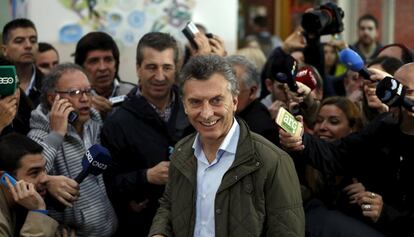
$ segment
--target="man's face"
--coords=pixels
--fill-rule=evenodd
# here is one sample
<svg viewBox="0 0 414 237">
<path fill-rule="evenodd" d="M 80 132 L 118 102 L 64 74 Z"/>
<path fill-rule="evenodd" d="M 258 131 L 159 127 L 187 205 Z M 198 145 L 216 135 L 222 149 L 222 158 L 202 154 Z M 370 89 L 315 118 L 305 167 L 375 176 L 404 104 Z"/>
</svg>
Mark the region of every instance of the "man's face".
<svg viewBox="0 0 414 237">
<path fill-rule="evenodd" d="M 233 122 L 234 114 L 236 110 L 238 102 L 237 97 L 233 97 L 229 89 L 229 82 L 220 74 L 214 74 L 207 80 L 200 80 L 192 79 L 185 82 L 183 88 L 183 100 L 186 113 L 190 122 L 200 135 L 201 141 L 204 142 L 211 142 L 215 144 L 221 144 L 231 127 Z"/>
<path fill-rule="evenodd" d="M 45 75 L 49 74 L 50 71 L 59 63 L 59 59 L 58 55 L 55 50 L 51 49 L 52 50 L 48 50 L 41 53 L 39 52 L 36 57 L 36 67 Z"/>
<path fill-rule="evenodd" d="M 32 28 L 16 28 L 10 32 L 9 38 L 8 42 L 3 45 L 2 48 L 3 53 L 8 59 L 14 63 L 21 64 L 31 64 L 35 62 L 36 55 L 38 50 L 37 32 Z"/>
<path fill-rule="evenodd" d="M 176 66 L 174 62 L 174 50 L 171 48 L 166 49 L 163 51 L 158 51 L 155 49 L 146 46 L 143 50 L 143 59 L 141 65 L 137 65 L 137 72 L 139 79 L 139 83 L 142 95 L 151 102 L 154 101 L 158 101 L 167 99 L 169 97 L 171 88 L 175 81 Z"/>
<path fill-rule="evenodd" d="M 272 96 L 272 101 L 276 101 L 276 100 L 284 102 L 286 104 L 288 103 L 288 99 L 286 89 L 287 91 L 285 84 L 278 82 L 275 80 L 270 79 L 266 79 L 266 82 L 265 80 L 267 90 L 269 91 Z"/>
<path fill-rule="evenodd" d="M 82 65 L 85 69 L 89 75 L 91 82 L 93 88 L 100 94 L 104 93 L 107 90 L 112 88 L 112 84 L 114 80 L 116 73 L 116 61 L 113 55 L 112 50 L 93 50 L 88 52 L 84 64 Z"/>
<path fill-rule="evenodd" d="M 359 41 L 364 45 L 370 45 L 374 43 L 375 43 L 377 36 L 377 32 L 375 24 L 375 22 L 371 20 L 364 20 L 360 22 L 359 29 Z"/>
<path fill-rule="evenodd" d="M 77 120 L 82 124 L 87 121 L 90 117 L 91 101 L 91 91 L 90 93 L 91 86 L 88 80 L 86 75 L 82 72 L 77 70 L 70 70 L 63 74 L 58 81 L 56 87 L 56 91 L 60 94 L 60 98 L 66 98 L 72 105 L 79 116 Z M 75 91 L 80 89 L 81 93 L 77 94 L 71 92 Z"/>
<path fill-rule="evenodd" d="M 46 184 L 48 180 L 48 177 L 45 170 L 46 161 L 41 154 L 27 154 L 21 158 L 19 163 L 19 167 L 16 171 L 16 178 L 19 180 L 23 180 L 27 182 L 32 183 L 35 187 L 38 193 L 44 198 L 46 194 Z"/>
</svg>

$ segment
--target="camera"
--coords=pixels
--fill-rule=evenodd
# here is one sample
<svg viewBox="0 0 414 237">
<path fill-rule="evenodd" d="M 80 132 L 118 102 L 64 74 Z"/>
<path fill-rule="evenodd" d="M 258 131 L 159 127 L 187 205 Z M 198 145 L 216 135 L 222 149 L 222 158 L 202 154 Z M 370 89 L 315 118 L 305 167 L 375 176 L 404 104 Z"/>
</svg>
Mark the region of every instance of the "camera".
<svg viewBox="0 0 414 237">
<path fill-rule="evenodd" d="M 343 31 L 344 27 L 342 20 L 344 16 L 343 10 L 334 3 L 329 2 L 320 6 L 313 11 L 303 14 L 301 24 L 307 34 L 323 35 L 334 34 L 339 33 Z"/>
</svg>

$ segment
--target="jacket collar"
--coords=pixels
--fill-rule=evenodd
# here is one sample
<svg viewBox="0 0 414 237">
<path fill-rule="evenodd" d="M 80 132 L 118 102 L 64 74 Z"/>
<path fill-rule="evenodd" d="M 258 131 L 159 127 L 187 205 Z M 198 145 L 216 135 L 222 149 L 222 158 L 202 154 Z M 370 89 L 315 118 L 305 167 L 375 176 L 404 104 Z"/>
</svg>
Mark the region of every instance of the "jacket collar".
<svg viewBox="0 0 414 237">
<path fill-rule="evenodd" d="M 240 179 L 260 168 L 262 165 L 255 152 L 251 135 L 247 125 L 243 120 L 236 118 L 240 126 L 240 135 L 234 162 L 224 176 L 221 184 L 217 193 L 231 186 Z M 196 133 L 191 134 L 193 135 L 188 136 L 179 142 L 175 152 L 171 158 L 171 161 L 184 176 L 195 186 L 196 184 L 197 162 L 193 152 L 192 145 L 196 137 Z"/>
</svg>

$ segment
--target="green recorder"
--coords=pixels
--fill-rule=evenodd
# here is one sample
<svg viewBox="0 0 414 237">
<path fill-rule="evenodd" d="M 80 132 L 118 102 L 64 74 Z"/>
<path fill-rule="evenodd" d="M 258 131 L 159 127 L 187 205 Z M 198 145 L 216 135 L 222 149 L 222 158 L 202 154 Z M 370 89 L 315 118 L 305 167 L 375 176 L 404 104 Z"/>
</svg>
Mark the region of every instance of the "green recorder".
<svg viewBox="0 0 414 237">
<path fill-rule="evenodd" d="M 8 66 L 0 66 L 0 97 L 3 98 L 13 94 L 15 93 L 17 81 L 17 76 L 15 66 L 11 65 L 6 65 Z"/>
</svg>

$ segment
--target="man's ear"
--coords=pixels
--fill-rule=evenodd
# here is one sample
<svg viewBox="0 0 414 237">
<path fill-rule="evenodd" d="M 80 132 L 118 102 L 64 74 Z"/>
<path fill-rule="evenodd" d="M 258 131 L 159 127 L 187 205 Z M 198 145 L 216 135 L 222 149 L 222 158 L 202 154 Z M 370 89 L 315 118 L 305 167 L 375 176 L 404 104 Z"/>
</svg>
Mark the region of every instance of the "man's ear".
<svg viewBox="0 0 414 237">
<path fill-rule="evenodd" d="M 55 98 L 57 95 L 58 94 L 52 93 L 47 93 L 47 100 L 51 107 L 53 105 Z"/>
<path fill-rule="evenodd" d="M 249 98 L 253 100 L 256 99 L 257 95 L 257 92 L 258 88 L 255 84 L 254 86 L 251 86 L 249 90 Z"/>
</svg>

